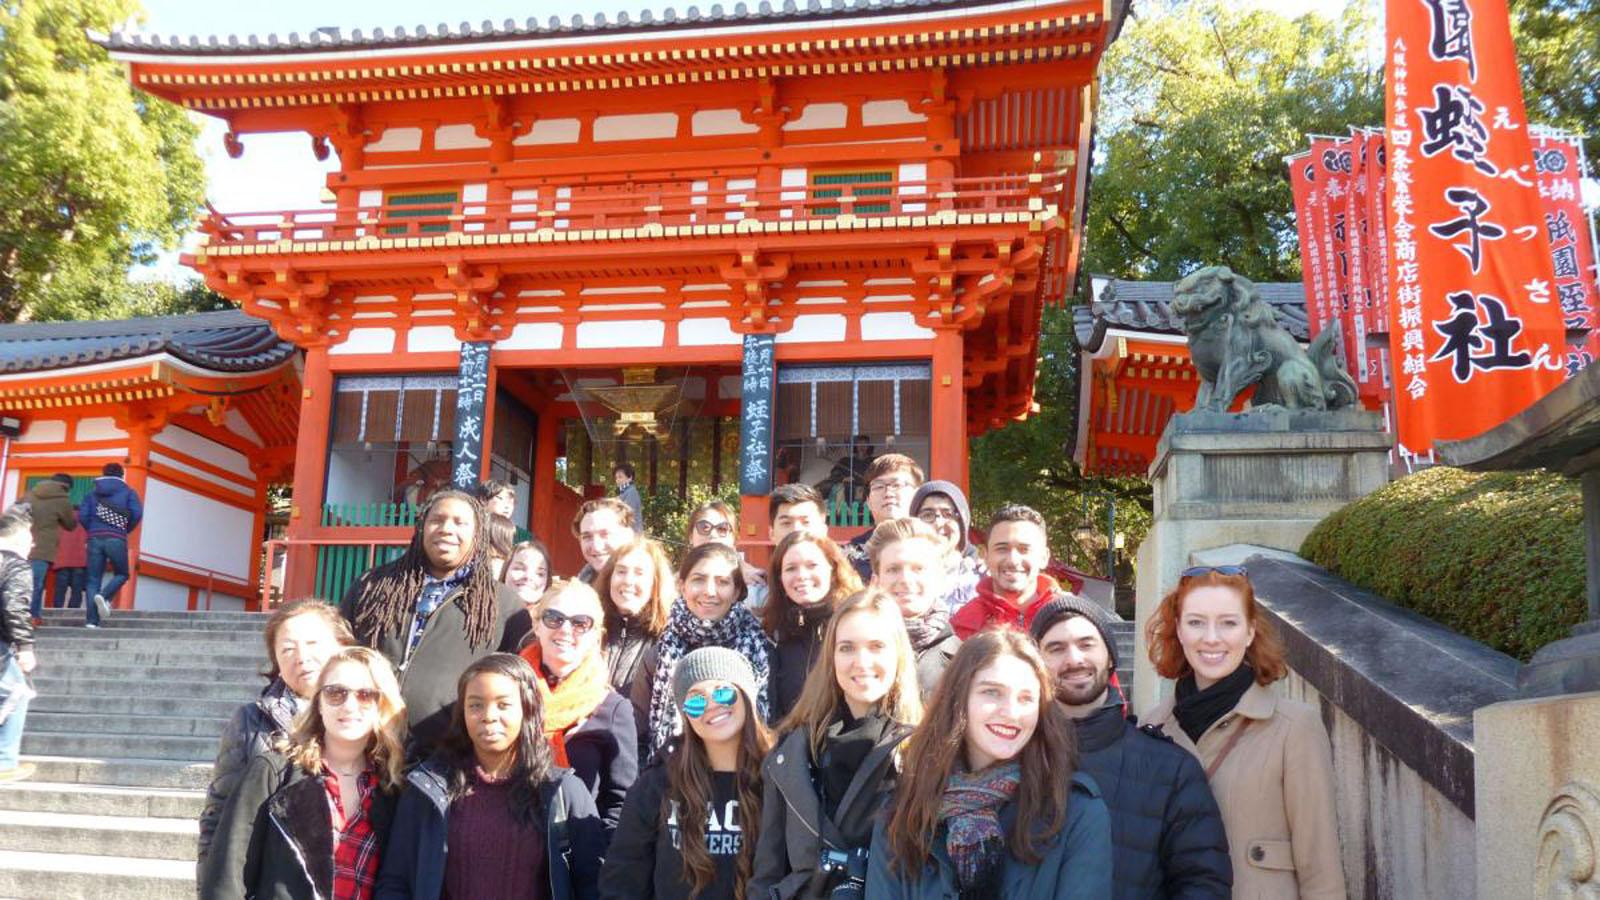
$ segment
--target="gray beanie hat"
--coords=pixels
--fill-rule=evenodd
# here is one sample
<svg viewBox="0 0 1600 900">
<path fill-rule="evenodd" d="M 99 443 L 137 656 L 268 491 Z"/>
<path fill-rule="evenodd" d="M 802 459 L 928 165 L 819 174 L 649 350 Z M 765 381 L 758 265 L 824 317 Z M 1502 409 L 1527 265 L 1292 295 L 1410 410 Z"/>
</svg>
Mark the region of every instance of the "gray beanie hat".
<svg viewBox="0 0 1600 900">
<path fill-rule="evenodd" d="M 738 652 L 724 647 L 711 646 L 697 649 L 683 656 L 676 665 L 673 677 L 673 695 L 676 705 L 681 708 L 689 691 L 695 684 L 709 680 L 729 682 L 742 690 L 748 703 L 754 703 L 758 694 L 754 672 L 748 660 Z"/>
<path fill-rule="evenodd" d="M 1097 628 L 1108 650 L 1111 669 L 1117 668 L 1117 654 L 1115 640 L 1111 633 L 1111 624 L 1122 621 L 1120 617 L 1094 601 L 1071 593 L 1061 592 L 1039 609 L 1030 626 L 1030 634 L 1036 643 L 1040 643 L 1047 632 L 1057 623 L 1073 616 L 1082 616 Z"/>
</svg>

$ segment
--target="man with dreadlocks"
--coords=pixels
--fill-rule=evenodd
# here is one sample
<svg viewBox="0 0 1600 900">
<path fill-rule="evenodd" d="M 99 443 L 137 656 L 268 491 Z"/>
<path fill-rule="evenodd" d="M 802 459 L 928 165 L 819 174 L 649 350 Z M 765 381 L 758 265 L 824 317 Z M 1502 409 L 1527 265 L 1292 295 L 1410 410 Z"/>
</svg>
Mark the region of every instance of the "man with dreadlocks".
<svg viewBox="0 0 1600 900">
<path fill-rule="evenodd" d="M 426 757 L 449 723 L 459 674 L 471 663 L 491 651 L 514 652 L 531 629 L 531 618 L 511 588 L 495 581 L 489 558 L 487 517 L 483 504 L 467 493 L 447 488 L 434 494 L 420 512 L 412 542 L 401 557 L 367 572 L 349 589 L 341 608 L 359 643 L 383 653 L 398 669 L 411 734 L 409 752 L 414 757 Z"/>
</svg>

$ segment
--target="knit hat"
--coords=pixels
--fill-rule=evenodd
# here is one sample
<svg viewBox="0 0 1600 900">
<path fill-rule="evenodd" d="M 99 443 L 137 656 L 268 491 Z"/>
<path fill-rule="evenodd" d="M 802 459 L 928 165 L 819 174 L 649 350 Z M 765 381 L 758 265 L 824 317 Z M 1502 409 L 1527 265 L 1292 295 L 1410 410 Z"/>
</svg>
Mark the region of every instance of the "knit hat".
<svg viewBox="0 0 1600 900">
<path fill-rule="evenodd" d="M 968 545 L 968 534 L 972 523 L 969 503 L 961 489 L 953 483 L 945 480 L 933 480 L 923 483 L 914 493 L 909 509 L 911 516 L 916 517 L 927 497 L 937 494 L 946 496 L 955 507 L 961 519 L 960 540 L 957 548 L 964 552 Z"/>
<path fill-rule="evenodd" d="M 754 671 L 748 660 L 738 652 L 724 647 L 712 646 L 694 650 L 683 656 L 676 665 L 673 677 L 673 695 L 675 704 L 681 708 L 690 689 L 696 684 L 708 680 L 728 682 L 739 688 L 744 694 L 747 702 L 753 702 L 758 695 Z"/>
<path fill-rule="evenodd" d="M 1109 653 L 1110 667 L 1113 671 L 1117 668 L 1117 656 L 1115 639 L 1111 633 L 1111 624 L 1122 621 L 1120 617 L 1094 601 L 1075 594 L 1060 592 L 1040 608 L 1033 618 L 1029 631 L 1034 641 L 1039 644 L 1045 635 L 1053 626 L 1066 619 L 1076 616 L 1082 616 L 1097 628 Z"/>
</svg>

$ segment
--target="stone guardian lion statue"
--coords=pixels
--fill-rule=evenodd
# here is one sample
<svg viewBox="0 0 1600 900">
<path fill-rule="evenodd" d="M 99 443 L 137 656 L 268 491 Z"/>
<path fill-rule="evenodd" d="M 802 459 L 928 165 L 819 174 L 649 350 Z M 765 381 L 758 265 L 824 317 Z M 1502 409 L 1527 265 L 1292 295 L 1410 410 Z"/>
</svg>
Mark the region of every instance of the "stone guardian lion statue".
<svg viewBox="0 0 1600 900">
<path fill-rule="evenodd" d="M 1226 412 L 1240 394 L 1255 385 L 1252 407 L 1277 406 L 1290 409 L 1329 410 L 1355 406 L 1358 388 L 1336 356 L 1337 326 L 1322 330 L 1306 350 L 1278 324 L 1272 305 L 1262 300 L 1254 283 L 1222 265 L 1196 271 L 1175 284 L 1172 310 L 1183 322 L 1193 364 L 1202 377 L 1195 409 Z"/>
</svg>

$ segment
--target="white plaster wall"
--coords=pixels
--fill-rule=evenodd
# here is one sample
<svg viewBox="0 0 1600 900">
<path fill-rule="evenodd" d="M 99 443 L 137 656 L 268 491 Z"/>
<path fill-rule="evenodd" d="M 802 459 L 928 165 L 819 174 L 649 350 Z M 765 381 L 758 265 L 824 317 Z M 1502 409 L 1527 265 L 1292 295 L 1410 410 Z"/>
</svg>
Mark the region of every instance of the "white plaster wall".
<svg viewBox="0 0 1600 900">
<path fill-rule="evenodd" d="M 560 348 L 563 336 L 563 326 L 559 323 L 518 323 L 513 328 L 509 336 L 496 342 L 495 349 L 516 350 L 532 349 L 551 350 Z"/>
<path fill-rule="evenodd" d="M 162 452 L 158 449 L 153 449 L 150 454 L 151 464 L 158 464 L 187 474 L 216 488 L 233 494 L 237 494 L 241 502 L 253 502 L 255 494 L 253 489 L 219 477 L 202 469 Z"/>
<path fill-rule="evenodd" d="M 137 581 L 134 603 L 136 609 L 149 610 L 183 611 L 188 609 L 188 586 L 142 574 Z"/>
<path fill-rule="evenodd" d="M 75 434 L 76 440 L 83 441 L 89 441 L 119 439 L 127 437 L 127 433 L 116 426 L 113 420 L 109 417 L 91 417 L 79 420 Z"/>
<path fill-rule="evenodd" d="M 416 127 L 388 128 L 377 141 L 368 143 L 365 149 L 370 152 L 381 152 L 414 151 L 420 149 L 422 140 L 422 130 Z"/>
<path fill-rule="evenodd" d="M 579 323 L 576 329 L 576 344 L 578 348 L 608 348 L 661 347 L 665 341 L 665 323 L 660 320 L 617 320 Z"/>
<path fill-rule="evenodd" d="M 36 420 L 29 423 L 20 435 L 14 439 L 17 444 L 40 443 L 51 443 L 65 441 L 67 434 L 67 423 L 63 420 Z"/>
<path fill-rule="evenodd" d="M 917 323 L 911 312 L 886 312 L 884 313 L 869 313 L 861 315 L 861 331 L 863 340 L 871 341 L 907 339 L 930 339 L 934 337 L 933 331 Z"/>
<path fill-rule="evenodd" d="M 141 551 L 202 568 L 216 571 L 241 581 L 248 581 L 249 568 L 258 550 L 253 532 L 253 513 L 247 509 L 223 503 L 153 477 L 148 480 L 145 501 L 145 516 L 140 531 Z"/>
<path fill-rule="evenodd" d="M 452 326 L 422 326 L 410 329 L 407 335 L 407 351 L 412 352 L 445 351 L 459 351 L 460 343 Z"/>
<path fill-rule="evenodd" d="M 186 429 L 173 426 L 164 429 L 151 439 L 154 444 L 167 447 L 247 478 L 255 478 L 247 458 L 241 453 Z"/>
<path fill-rule="evenodd" d="M 392 457 L 387 454 L 343 451 L 329 455 L 327 484 L 325 502 L 329 504 L 356 503 L 369 503 L 388 498 L 393 491 L 394 481 L 391 466 Z M 321 510 L 307 512 L 320 518 Z"/>
<path fill-rule="evenodd" d="M 846 328 L 846 317 L 842 314 L 797 315 L 792 326 L 788 331 L 776 334 L 775 343 L 822 342 L 837 342 L 845 340 Z"/>
<path fill-rule="evenodd" d="M 235 409 L 231 409 L 226 413 L 224 424 L 229 430 L 246 438 L 255 444 L 261 445 L 262 441 L 260 437 L 240 412 Z M 80 430 L 82 426 L 80 422 Z"/>
<path fill-rule="evenodd" d="M 486 148 L 491 145 L 491 141 L 477 135 L 472 124 L 450 124 L 440 126 L 436 129 L 434 140 L 436 149 L 444 150 L 457 149 L 473 149 Z"/>
<path fill-rule="evenodd" d="M 602 116 L 596 118 L 593 128 L 594 141 L 601 142 L 671 138 L 676 135 L 679 119 L 678 113 L 667 112 Z"/>
<path fill-rule="evenodd" d="M 8 507 L 18 497 L 20 475 L 15 469 L 8 468 L 5 474 L 3 485 L 0 485 L 0 508 Z"/>
<path fill-rule="evenodd" d="M 330 348 L 329 355 L 347 355 L 377 353 L 387 354 L 393 352 L 395 343 L 395 332 L 392 328 L 380 327 L 357 327 L 351 329 L 345 341 Z"/>
<path fill-rule="evenodd" d="M 567 118 L 565 119 L 542 119 L 535 122 L 529 132 L 513 141 L 514 145 L 532 145 L 576 143 L 580 135 L 581 124 L 577 118 Z"/>
<path fill-rule="evenodd" d="M 737 109 L 717 109 L 713 110 L 699 110 L 694 113 L 691 122 L 692 133 L 696 136 L 707 136 L 754 133 L 759 130 L 758 126 L 744 121 Z"/>
<path fill-rule="evenodd" d="M 926 115 L 912 111 L 904 99 L 866 101 L 862 107 L 862 121 L 864 126 L 877 126 L 926 122 Z"/>
<path fill-rule="evenodd" d="M 799 117 L 784 124 L 783 131 L 797 131 L 827 129 L 844 127 L 847 121 L 848 109 L 844 103 L 813 103 L 806 106 Z"/>
<path fill-rule="evenodd" d="M 709 318 L 683 319 L 678 324 L 678 341 L 681 346 L 735 345 L 742 343 L 742 337 L 733 331 L 727 320 L 721 317 Z"/>
</svg>

